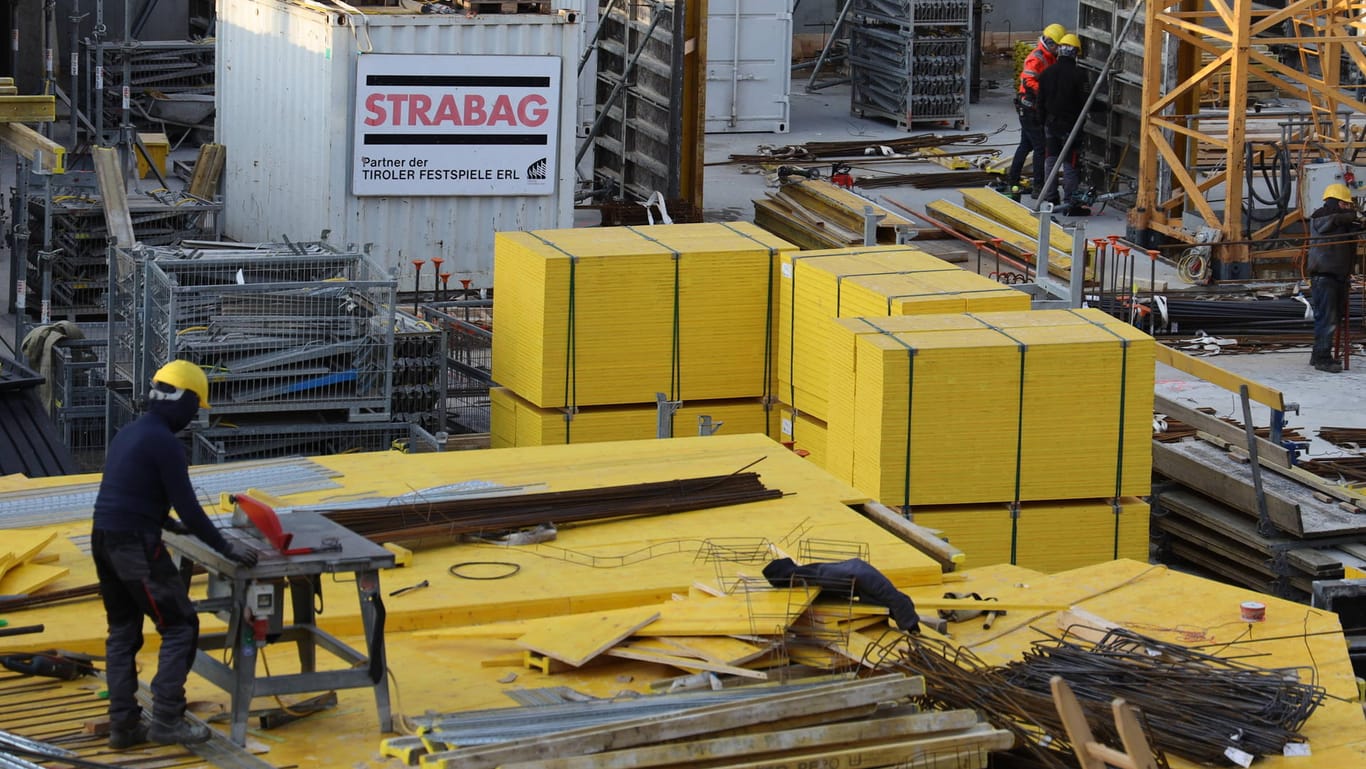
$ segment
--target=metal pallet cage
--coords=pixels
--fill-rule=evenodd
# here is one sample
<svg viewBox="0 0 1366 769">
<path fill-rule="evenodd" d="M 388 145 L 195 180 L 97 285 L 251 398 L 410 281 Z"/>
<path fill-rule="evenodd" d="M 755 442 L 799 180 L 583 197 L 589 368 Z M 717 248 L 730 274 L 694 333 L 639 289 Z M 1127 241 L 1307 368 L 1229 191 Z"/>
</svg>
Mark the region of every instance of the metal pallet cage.
<svg viewBox="0 0 1366 769">
<path fill-rule="evenodd" d="M 383 274 L 361 254 L 340 252 L 321 242 L 273 250 L 189 250 L 182 248 L 119 249 L 111 284 L 111 378 L 126 383 L 135 399 L 144 398 L 155 368 L 175 358 L 190 360 L 209 370 L 212 418 L 248 413 L 336 411 L 352 421 L 386 421 L 392 406 L 394 322 L 397 280 Z"/>
<path fill-rule="evenodd" d="M 492 300 L 457 300 L 424 304 L 419 307 L 419 317 L 443 330 L 445 337 L 445 413 L 449 428 L 454 432 L 488 433 L 491 406 L 489 390 L 492 385 Z"/>
<path fill-rule="evenodd" d="M 851 112 L 861 116 L 872 116 L 892 120 L 903 130 L 921 122 L 950 122 L 960 129 L 967 127 L 971 87 L 971 64 L 973 47 L 972 3 L 968 0 L 951 0 L 929 3 L 906 0 L 855 0 L 849 40 L 849 60 L 851 84 Z"/>
<path fill-rule="evenodd" d="M 444 450 L 444 435 L 431 433 L 408 422 L 304 424 L 284 422 L 277 424 L 261 424 L 242 426 L 221 425 L 194 431 L 191 435 L 191 461 L 195 464 L 217 464 L 247 460 L 272 459 L 300 456 L 307 457 L 349 453 L 397 450 L 412 453 L 423 453 Z"/>
<path fill-rule="evenodd" d="M 52 371 L 50 382 L 52 389 L 52 415 L 60 436 L 71 452 L 81 470 L 89 472 L 97 471 L 102 467 L 105 451 L 107 340 L 94 338 L 61 340 L 53 346 Z"/>
</svg>

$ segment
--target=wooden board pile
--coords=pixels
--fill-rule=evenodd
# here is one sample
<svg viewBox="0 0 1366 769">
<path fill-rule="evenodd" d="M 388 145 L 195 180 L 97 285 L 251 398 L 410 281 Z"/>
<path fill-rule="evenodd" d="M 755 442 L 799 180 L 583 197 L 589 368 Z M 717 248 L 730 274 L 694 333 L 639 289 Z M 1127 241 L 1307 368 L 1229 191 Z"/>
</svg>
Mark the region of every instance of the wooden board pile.
<svg viewBox="0 0 1366 769">
<path fill-rule="evenodd" d="M 802 180 L 783 184 L 762 199 L 755 200 L 755 224 L 804 249 L 827 249 L 859 246 L 865 243 L 866 208 L 877 218 L 875 239 L 878 244 L 896 244 L 898 230 L 914 230 L 913 222 L 853 192 L 826 181 L 818 180 Z"/>
<path fill-rule="evenodd" d="M 970 709 L 919 713 L 909 700 L 925 694 L 923 678 L 892 675 L 805 686 L 785 687 L 664 712 L 653 709 L 648 697 L 618 704 L 606 719 L 601 716 L 578 728 L 558 728 L 555 721 L 516 708 L 501 720 L 538 719 L 536 733 L 528 736 L 497 722 L 497 711 L 420 718 L 427 732 L 423 737 L 387 740 L 381 751 L 423 766 L 456 769 L 602 769 L 613 767 L 709 766 L 714 767 L 808 766 L 908 766 L 951 769 L 986 769 L 991 752 L 1013 748 L 1014 735 L 981 722 Z M 443 742 L 445 722 L 457 726 L 471 716 L 490 725 L 482 740 L 466 747 Z M 598 705 L 585 702 L 572 716 Z M 409 743 L 420 738 L 423 744 L 415 750 Z"/>
<path fill-rule="evenodd" d="M 23 157 L 40 165 L 42 170 L 54 173 L 64 173 L 65 150 L 63 146 L 24 124 L 55 121 L 55 95 L 20 95 L 12 77 L 0 78 L 0 142 Z"/>
<path fill-rule="evenodd" d="M 981 187 L 958 190 L 965 202 L 961 206 L 947 200 L 934 201 L 926 206 L 926 214 L 974 240 L 984 241 L 984 253 L 991 254 L 996 247 L 1005 255 L 1019 259 L 1031 265 L 1036 265 L 1035 255 L 1038 250 L 1039 232 L 1039 217 L 1025 206 L 992 189 Z M 1049 233 L 1049 274 L 1065 280 L 1070 279 L 1073 245 L 1072 237 L 1058 223 L 1051 223 Z M 1093 253 L 1094 249 L 1088 246 L 1088 252 Z"/>
<path fill-rule="evenodd" d="M 1262 490 L 1259 501 L 1244 427 L 1234 426 L 1219 418 L 1165 398 L 1158 398 L 1154 408 L 1166 418 L 1179 420 L 1193 428 L 1194 436 L 1178 442 L 1154 442 L 1154 472 L 1165 481 L 1157 486 L 1154 496 L 1152 539 L 1161 560 L 1178 560 L 1222 580 L 1289 599 L 1304 600 L 1311 594 L 1313 581 L 1345 578 L 1347 569 L 1366 565 L 1366 501 L 1350 489 L 1333 484 L 1293 464 L 1285 448 L 1260 437 L 1256 439 Z"/>
<path fill-rule="evenodd" d="M 722 410 L 732 416 L 734 399 L 750 399 L 761 414 L 772 383 L 774 260 L 796 248 L 750 223 L 729 223 L 498 233 L 496 237 L 493 378 L 533 408 L 557 411 L 558 416 L 513 407 L 493 411 L 493 446 L 524 445 L 503 442 L 538 436 L 557 442 L 656 438 L 656 395 L 697 408 L 714 401 L 727 401 Z M 696 435 L 695 423 L 680 427 L 677 435 Z M 606 405 L 616 409 L 589 417 L 589 410 Z M 591 425 L 576 438 L 577 422 L 582 419 Z"/>
<path fill-rule="evenodd" d="M 0 599 L 13 600 L 26 598 L 69 574 L 68 568 L 54 564 L 58 556 L 42 552 L 56 537 L 55 533 L 40 532 L 25 530 L 11 530 L 6 533 L 6 541 L 0 545 Z"/>
</svg>

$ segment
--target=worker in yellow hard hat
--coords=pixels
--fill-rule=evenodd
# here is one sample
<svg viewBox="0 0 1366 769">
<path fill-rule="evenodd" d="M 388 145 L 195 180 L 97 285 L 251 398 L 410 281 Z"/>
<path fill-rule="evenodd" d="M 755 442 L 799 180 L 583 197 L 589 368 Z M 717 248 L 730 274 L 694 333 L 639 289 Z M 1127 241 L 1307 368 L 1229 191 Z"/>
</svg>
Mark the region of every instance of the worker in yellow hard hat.
<svg viewBox="0 0 1366 769">
<path fill-rule="evenodd" d="M 1069 149 L 1066 157 L 1061 157 L 1066 140 L 1081 116 L 1089 94 L 1089 87 L 1086 76 L 1077 63 L 1081 42 L 1076 34 L 1066 34 L 1059 40 L 1057 61 L 1038 77 L 1039 95 L 1037 105 L 1040 120 L 1043 125 L 1046 154 L 1046 177 L 1053 174 L 1054 167 L 1061 163 L 1062 196 L 1058 198 L 1056 181 L 1049 189 L 1040 189 L 1036 196 L 1040 201 L 1051 200 L 1060 204 L 1059 214 L 1068 215 L 1087 215 L 1091 211 L 1075 201 L 1080 180 L 1076 147 Z"/>
<path fill-rule="evenodd" d="M 1025 59 L 1015 100 L 1015 105 L 1020 124 L 1021 138 L 1005 180 L 1011 188 L 1020 185 L 1025 159 L 1033 153 L 1032 170 L 1032 188 L 1036 197 L 1044 179 L 1045 169 L 1045 149 L 1043 127 L 1037 112 L 1038 78 L 1057 58 L 1058 45 L 1066 34 L 1065 27 L 1054 22 L 1044 29 L 1035 47 Z"/>
<path fill-rule="evenodd" d="M 178 568 L 162 543 L 162 530 L 192 534 L 235 563 L 248 567 L 256 565 L 258 554 L 250 548 L 228 542 L 207 517 L 190 482 L 185 451 L 176 434 L 190 424 L 200 408 L 208 408 L 209 383 L 203 369 L 190 361 L 174 360 L 161 367 L 152 378 L 146 413 L 119 431 L 110 443 L 94 507 L 91 547 L 108 624 L 105 654 L 111 748 L 123 750 L 150 740 L 164 744 L 190 744 L 205 741 L 213 735 L 205 725 L 185 721 L 185 683 L 198 648 L 199 622 Z M 136 700 L 138 685 L 136 655 L 143 643 L 144 616 L 152 618 L 161 640 L 157 670 L 151 684 L 153 703 L 149 721 Z M 173 507 L 179 520 L 168 516 Z"/>
<path fill-rule="evenodd" d="M 1325 189 L 1321 206 L 1311 214 L 1309 224 L 1311 237 L 1306 262 L 1306 270 L 1310 278 L 1311 305 L 1314 317 L 1314 340 L 1309 364 L 1320 372 L 1341 373 L 1342 362 L 1334 356 L 1334 338 L 1338 324 L 1344 316 L 1351 274 L 1357 260 L 1358 245 L 1364 230 L 1350 188 L 1343 183 L 1333 183 Z"/>
</svg>

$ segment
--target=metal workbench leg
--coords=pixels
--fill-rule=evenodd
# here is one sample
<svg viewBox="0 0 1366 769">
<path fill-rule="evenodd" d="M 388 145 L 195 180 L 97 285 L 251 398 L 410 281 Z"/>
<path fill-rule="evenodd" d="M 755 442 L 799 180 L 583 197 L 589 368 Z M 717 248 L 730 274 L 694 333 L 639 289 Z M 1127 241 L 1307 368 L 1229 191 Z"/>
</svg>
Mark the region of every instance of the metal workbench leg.
<svg viewBox="0 0 1366 769">
<path fill-rule="evenodd" d="M 387 679 L 387 662 L 384 639 L 385 609 L 381 597 L 379 571 L 363 571 L 357 573 L 356 582 L 371 674 L 371 679 L 374 683 L 377 713 L 381 732 L 393 732 Z"/>
<path fill-rule="evenodd" d="M 230 642 L 232 653 L 233 675 L 233 689 L 231 699 L 231 740 L 238 745 L 245 745 L 249 715 L 255 688 L 257 649 L 250 624 L 243 622 L 229 623 Z M 246 580 L 236 579 L 234 583 L 234 615 L 240 618 L 246 589 Z"/>
<path fill-rule="evenodd" d="M 321 578 L 295 577 L 288 580 L 292 606 L 292 620 L 294 625 L 305 628 L 306 632 L 299 634 L 297 648 L 301 672 L 310 673 L 316 671 L 316 640 L 312 630 L 315 625 L 315 591 L 320 583 L 313 581 Z"/>
</svg>

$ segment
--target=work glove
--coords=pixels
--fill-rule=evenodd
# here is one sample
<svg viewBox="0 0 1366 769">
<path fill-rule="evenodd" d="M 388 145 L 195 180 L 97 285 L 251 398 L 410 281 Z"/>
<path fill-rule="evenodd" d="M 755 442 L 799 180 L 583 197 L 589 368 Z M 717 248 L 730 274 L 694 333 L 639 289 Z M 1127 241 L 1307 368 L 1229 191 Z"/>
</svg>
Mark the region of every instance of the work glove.
<svg viewBox="0 0 1366 769">
<path fill-rule="evenodd" d="M 167 517 L 163 523 L 163 531 L 179 535 L 191 535 L 190 530 L 178 519 Z"/>
<path fill-rule="evenodd" d="M 254 549 L 243 545 L 228 543 L 227 547 L 223 554 L 228 559 L 238 564 L 249 568 L 254 566 L 258 563 L 259 557 L 259 553 Z"/>
</svg>

